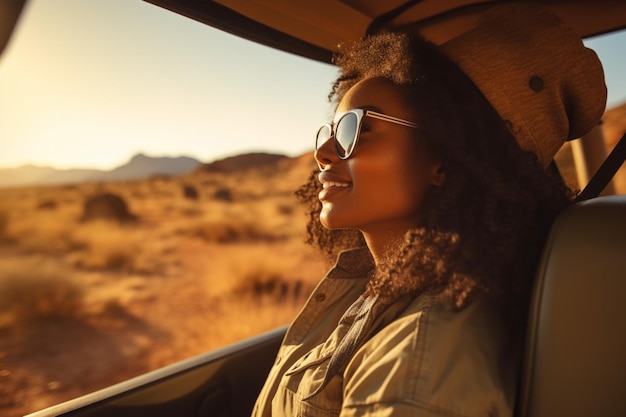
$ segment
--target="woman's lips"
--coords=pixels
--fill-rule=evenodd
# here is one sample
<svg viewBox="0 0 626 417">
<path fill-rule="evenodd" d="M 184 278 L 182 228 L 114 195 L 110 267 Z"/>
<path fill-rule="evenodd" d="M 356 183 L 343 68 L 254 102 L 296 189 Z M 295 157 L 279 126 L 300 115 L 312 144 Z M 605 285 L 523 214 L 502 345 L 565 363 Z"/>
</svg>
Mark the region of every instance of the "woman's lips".
<svg viewBox="0 0 626 417">
<path fill-rule="evenodd" d="M 345 188 L 350 187 L 350 184 L 349 183 L 339 182 L 329 181 L 325 181 L 327 182 L 323 182 L 322 185 L 323 189 L 333 188 L 334 187 Z"/>
<path fill-rule="evenodd" d="M 342 191 L 349 189 L 352 185 L 350 183 L 330 181 L 323 181 L 322 184 L 323 189 L 318 195 L 319 200 L 327 200 L 332 196 Z"/>
<path fill-rule="evenodd" d="M 326 170 L 321 172 L 318 176 L 318 180 L 322 185 L 322 191 L 318 195 L 319 200 L 323 201 L 327 200 L 334 195 L 343 191 L 350 189 L 352 185 L 351 181 L 346 180 L 344 176 L 341 176 L 334 172 L 330 170 Z"/>
</svg>

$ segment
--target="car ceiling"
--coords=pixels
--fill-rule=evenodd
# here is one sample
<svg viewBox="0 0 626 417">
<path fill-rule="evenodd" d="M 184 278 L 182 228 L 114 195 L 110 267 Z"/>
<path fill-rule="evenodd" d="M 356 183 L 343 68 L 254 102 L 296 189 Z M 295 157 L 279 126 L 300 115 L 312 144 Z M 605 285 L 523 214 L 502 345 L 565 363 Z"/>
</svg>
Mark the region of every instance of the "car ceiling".
<svg viewBox="0 0 626 417">
<path fill-rule="evenodd" d="M 25 3 L 25 0 L 0 0 L 0 55 L 1 55 L 8 43 Z"/>
<path fill-rule="evenodd" d="M 272 47 L 324 62 L 330 62 L 333 48 L 340 42 L 361 37 L 387 25 L 409 25 L 436 44 L 451 38 L 473 24 L 480 14 L 493 5 L 506 2 L 501 0 L 481 1 L 467 0 L 389 0 L 384 2 L 377 0 L 318 0 L 312 1 L 291 0 L 144 0 L 238 36 Z M 550 8 L 584 38 L 626 28 L 626 0 L 543 0 L 525 2 L 541 4 Z"/>
</svg>

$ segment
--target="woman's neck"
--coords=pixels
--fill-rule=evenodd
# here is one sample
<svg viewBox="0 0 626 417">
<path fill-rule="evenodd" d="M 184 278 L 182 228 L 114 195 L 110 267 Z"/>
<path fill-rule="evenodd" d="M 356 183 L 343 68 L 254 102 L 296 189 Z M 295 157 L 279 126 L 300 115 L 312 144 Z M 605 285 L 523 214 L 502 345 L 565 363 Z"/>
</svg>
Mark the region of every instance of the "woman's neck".
<svg viewBox="0 0 626 417">
<path fill-rule="evenodd" d="M 374 234 L 370 232 L 362 232 L 367 245 L 376 265 L 377 266 L 381 264 L 390 250 L 395 247 L 397 247 L 399 242 L 403 239 L 405 232 L 399 233 L 394 233 L 388 230 L 385 230 L 378 234 Z"/>
</svg>

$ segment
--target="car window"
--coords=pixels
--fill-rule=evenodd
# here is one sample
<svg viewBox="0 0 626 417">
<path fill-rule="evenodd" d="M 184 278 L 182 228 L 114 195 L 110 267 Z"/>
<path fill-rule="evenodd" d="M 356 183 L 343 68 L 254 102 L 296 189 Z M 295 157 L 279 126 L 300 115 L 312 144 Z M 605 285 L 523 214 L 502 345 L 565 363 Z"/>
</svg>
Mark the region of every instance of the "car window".
<svg viewBox="0 0 626 417">
<path fill-rule="evenodd" d="M 608 93 L 606 111 L 598 131 L 594 133 L 592 141 L 604 140 L 605 150 L 595 148 L 592 152 L 597 153 L 588 170 L 580 169 L 576 172 L 576 164 L 584 165 L 584 158 L 581 152 L 584 147 L 589 151 L 588 146 L 579 141 L 573 141 L 564 145 L 557 155 L 555 159 L 566 182 L 574 189 L 583 189 L 598 167 L 603 155 L 608 154 L 615 146 L 620 138 L 626 131 L 626 80 L 623 76 L 623 71 L 626 66 L 626 56 L 623 52 L 623 46 L 626 41 L 626 29 L 608 34 L 588 38 L 584 40 L 585 45 L 596 52 L 603 65 Z M 623 166 L 616 174 L 609 189 L 604 191 L 620 194 L 626 193 L 626 167 Z"/>
<path fill-rule="evenodd" d="M 326 261 L 304 244 L 305 217 L 293 193 L 315 167 L 311 155 L 315 131 L 331 114 L 326 98 L 336 71 L 333 67 L 245 41 L 144 2 L 56 1 L 36 0 L 29 3 L 0 64 L 0 415 L 21 415 L 101 388 L 137 375 L 290 323 L 326 267 Z"/>
</svg>

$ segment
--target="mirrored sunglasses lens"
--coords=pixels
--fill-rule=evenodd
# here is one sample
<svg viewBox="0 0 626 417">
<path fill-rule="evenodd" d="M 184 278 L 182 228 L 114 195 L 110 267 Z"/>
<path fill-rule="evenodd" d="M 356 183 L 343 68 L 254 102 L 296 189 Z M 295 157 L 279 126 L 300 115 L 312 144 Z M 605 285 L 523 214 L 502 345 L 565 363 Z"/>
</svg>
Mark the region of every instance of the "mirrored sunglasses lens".
<svg viewBox="0 0 626 417">
<path fill-rule="evenodd" d="M 316 137 L 316 144 L 315 148 L 316 150 L 320 148 L 332 135 L 332 133 L 331 128 L 327 125 L 323 125 L 318 131 Z"/>
<path fill-rule="evenodd" d="M 341 158 L 344 158 L 352 152 L 355 143 L 358 120 L 357 114 L 350 112 L 344 115 L 338 122 L 336 128 L 336 136 L 335 141 L 338 153 Z"/>
</svg>

